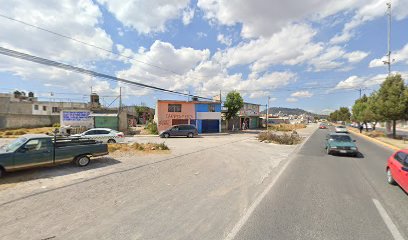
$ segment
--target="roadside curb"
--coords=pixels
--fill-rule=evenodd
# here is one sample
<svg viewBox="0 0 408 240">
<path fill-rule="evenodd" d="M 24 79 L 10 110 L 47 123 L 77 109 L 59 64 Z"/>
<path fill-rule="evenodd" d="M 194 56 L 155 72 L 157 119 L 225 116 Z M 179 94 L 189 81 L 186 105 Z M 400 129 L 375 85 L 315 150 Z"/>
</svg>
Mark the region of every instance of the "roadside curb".
<svg viewBox="0 0 408 240">
<path fill-rule="evenodd" d="M 397 147 L 387 143 L 381 141 L 371 137 L 365 135 L 351 130 L 349 128 L 349 132 L 366 139 L 367 140 L 368 140 L 375 143 L 379 144 L 383 146 L 391 149 L 397 151 L 401 149 Z"/>
</svg>

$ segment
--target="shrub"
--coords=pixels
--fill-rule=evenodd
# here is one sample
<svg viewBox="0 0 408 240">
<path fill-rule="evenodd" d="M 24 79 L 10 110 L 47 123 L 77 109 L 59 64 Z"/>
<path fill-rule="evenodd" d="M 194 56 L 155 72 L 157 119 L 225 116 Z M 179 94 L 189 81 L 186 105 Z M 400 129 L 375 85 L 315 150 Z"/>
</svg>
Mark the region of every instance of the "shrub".
<svg viewBox="0 0 408 240">
<path fill-rule="evenodd" d="M 164 143 L 157 144 L 158 148 L 161 150 L 169 150 L 169 147 L 163 142 Z"/>
<path fill-rule="evenodd" d="M 13 135 L 13 132 L 11 131 L 7 131 L 3 134 L 7 136 Z"/>
<path fill-rule="evenodd" d="M 55 123 L 51 126 L 55 128 L 59 128 L 60 127 L 60 123 Z"/>
<path fill-rule="evenodd" d="M 281 124 L 271 125 L 270 123 L 269 128 L 271 130 L 276 131 L 289 132 L 298 129 L 306 128 L 306 125 L 304 124 Z"/>
<path fill-rule="evenodd" d="M 136 151 L 140 151 L 159 150 L 169 150 L 168 146 L 164 143 L 159 143 L 161 144 L 155 143 L 138 143 L 124 144 L 114 143 L 112 144 L 108 144 L 108 149 L 110 153 L 112 153 L 118 151 L 125 152 Z"/>
<path fill-rule="evenodd" d="M 146 131 L 147 129 L 149 133 L 152 134 L 158 134 L 158 131 L 157 124 L 153 122 L 149 122 L 145 127 Z"/>
<path fill-rule="evenodd" d="M 367 132 L 366 133 L 367 136 L 375 138 L 380 137 L 384 137 L 386 136 L 384 132 L 383 131 L 373 130 L 375 131 Z"/>
<path fill-rule="evenodd" d="M 299 135 L 295 134 L 289 134 L 285 133 L 281 135 L 270 132 L 261 132 L 258 136 L 258 140 L 260 140 L 262 142 L 274 143 L 284 145 L 294 145 L 299 143 L 303 140 L 302 139 Z"/>
<path fill-rule="evenodd" d="M 123 147 L 119 144 L 108 144 L 108 151 L 111 153 L 115 152 L 121 149 Z"/>
<path fill-rule="evenodd" d="M 15 130 L 13 135 L 23 135 L 27 133 L 26 131 L 22 130 Z"/>
</svg>

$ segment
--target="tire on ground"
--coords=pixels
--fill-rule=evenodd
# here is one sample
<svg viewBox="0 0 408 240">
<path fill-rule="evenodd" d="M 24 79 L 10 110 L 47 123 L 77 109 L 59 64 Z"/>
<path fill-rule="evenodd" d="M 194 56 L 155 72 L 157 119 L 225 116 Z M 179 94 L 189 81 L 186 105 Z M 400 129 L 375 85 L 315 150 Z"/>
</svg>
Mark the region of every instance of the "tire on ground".
<svg viewBox="0 0 408 240">
<path fill-rule="evenodd" d="M 117 142 L 113 139 L 110 139 L 106 142 L 109 143 L 115 143 Z"/>
<path fill-rule="evenodd" d="M 396 182 L 393 177 L 391 173 L 391 171 L 388 167 L 387 172 L 387 182 L 392 185 L 396 185 Z"/>
<path fill-rule="evenodd" d="M 74 161 L 76 165 L 80 167 L 84 167 L 88 165 L 90 161 L 90 158 L 89 157 L 85 155 L 80 155 L 82 156 L 77 156 Z"/>
<path fill-rule="evenodd" d="M 4 177 L 5 173 L 5 171 L 3 167 L 1 165 L 0 168 L 0 178 Z"/>
</svg>

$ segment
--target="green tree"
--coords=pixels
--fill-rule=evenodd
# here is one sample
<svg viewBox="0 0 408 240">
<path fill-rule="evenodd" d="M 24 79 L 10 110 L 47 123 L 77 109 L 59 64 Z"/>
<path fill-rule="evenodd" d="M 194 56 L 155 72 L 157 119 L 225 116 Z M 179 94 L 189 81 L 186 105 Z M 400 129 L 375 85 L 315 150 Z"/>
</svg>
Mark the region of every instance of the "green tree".
<svg viewBox="0 0 408 240">
<path fill-rule="evenodd" d="M 377 123 L 384 120 L 383 116 L 381 115 L 381 111 L 378 104 L 379 98 L 378 92 L 373 92 L 368 99 L 368 107 L 371 112 L 372 116 L 373 128 L 374 131 L 376 128 Z"/>
<path fill-rule="evenodd" d="M 388 121 L 392 121 L 393 133 L 393 138 L 396 138 L 396 124 L 398 120 L 405 119 L 407 118 L 408 105 L 408 97 L 407 88 L 405 85 L 403 80 L 399 74 L 395 74 L 387 77 L 385 81 L 381 85 L 381 86 L 378 92 L 378 100 L 377 102 L 378 106 L 378 110 L 383 118 Z"/>
<path fill-rule="evenodd" d="M 338 120 L 338 110 L 335 111 L 329 114 L 329 120 L 333 122 L 339 121 Z"/>
<path fill-rule="evenodd" d="M 351 112 L 350 114 L 349 108 L 345 107 L 340 107 L 340 109 L 338 111 L 338 121 L 349 122 L 351 117 Z"/>
<path fill-rule="evenodd" d="M 368 131 L 368 127 L 367 123 L 373 121 L 374 115 L 369 107 L 369 98 L 364 94 L 361 98 L 356 100 L 355 103 L 352 108 L 352 118 L 353 120 L 363 124 L 366 128 L 366 131 Z"/>
<path fill-rule="evenodd" d="M 330 113 L 329 117 L 330 121 L 332 121 L 337 122 L 335 121 L 349 122 L 351 117 L 351 114 L 348 108 L 346 107 L 339 107 L 341 108 L 337 110 L 331 113 Z"/>
<path fill-rule="evenodd" d="M 223 106 L 227 108 L 226 116 L 227 124 L 228 127 L 228 120 L 229 120 L 235 116 L 236 116 L 239 111 L 244 105 L 243 99 L 239 92 L 235 91 L 232 91 L 227 94 L 226 99 Z"/>
</svg>

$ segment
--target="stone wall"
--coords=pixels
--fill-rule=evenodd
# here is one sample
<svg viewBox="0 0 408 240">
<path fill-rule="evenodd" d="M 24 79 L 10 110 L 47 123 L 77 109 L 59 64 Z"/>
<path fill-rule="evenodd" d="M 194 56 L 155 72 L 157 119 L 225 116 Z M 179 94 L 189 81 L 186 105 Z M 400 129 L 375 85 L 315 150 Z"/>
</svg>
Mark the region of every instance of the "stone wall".
<svg viewBox="0 0 408 240">
<path fill-rule="evenodd" d="M 51 116 L 41 115 L 19 114 L 6 114 L 0 113 L 0 129 L 26 128 L 51 126 L 55 123 L 59 123 L 60 121 L 60 116 Z"/>
<path fill-rule="evenodd" d="M 32 102 L 11 102 L 9 98 L 0 98 L 0 114 L 32 114 Z"/>
</svg>

